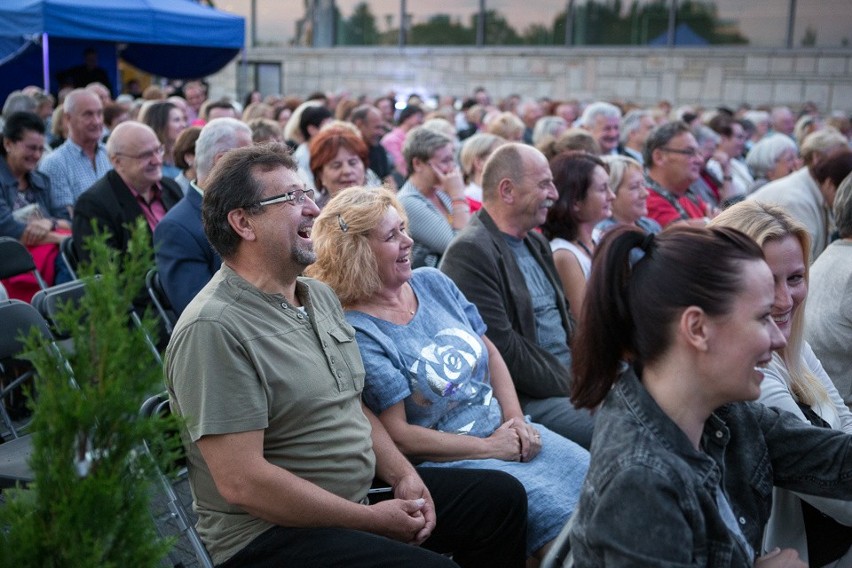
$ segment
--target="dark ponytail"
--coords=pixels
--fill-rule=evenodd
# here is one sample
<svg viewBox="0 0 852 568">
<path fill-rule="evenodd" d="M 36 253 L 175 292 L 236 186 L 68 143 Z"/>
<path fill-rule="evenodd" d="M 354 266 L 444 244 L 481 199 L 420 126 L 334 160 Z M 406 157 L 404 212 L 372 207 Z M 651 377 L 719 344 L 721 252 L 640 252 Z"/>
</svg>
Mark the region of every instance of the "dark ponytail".
<svg viewBox="0 0 852 568">
<path fill-rule="evenodd" d="M 634 259 L 638 255 L 647 255 L 651 245 L 643 231 L 629 227 L 619 227 L 607 233 L 596 254 L 590 278 L 586 288 L 585 306 L 573 345 L 573 378 L 571 398 L 574 406 L 593 408 L 606 396 L 616 379 L 619 362 L 633 351 L 632 340 L 634 324 L 628 302 L 627 288 L 630 276 L 631 252 L 635 250 Z M 637 248 L 645 245 L 645 250 Z"/>
<path fill-rule="evenodd" d="M 668 350 L 672 342 L 671 324 L 687 306 L 698 306 L 712 317 L 728 313 L 742 285 L 742 262 L 763 259 L 761 249 L 743 233 L 727 228 L 708 229 L 676 226 L 654 237 L 631 227 L 617 228 L 606 235 L 596 254 L 590 279 L 586 288 L 585 308 L 573 346 L 573 365 L 572 402 L 579 408 L 594 408 L 603 400 L 617 379 L 619 366 L 624 359 L 642 365 L 652 363 Z"/>
</svg>

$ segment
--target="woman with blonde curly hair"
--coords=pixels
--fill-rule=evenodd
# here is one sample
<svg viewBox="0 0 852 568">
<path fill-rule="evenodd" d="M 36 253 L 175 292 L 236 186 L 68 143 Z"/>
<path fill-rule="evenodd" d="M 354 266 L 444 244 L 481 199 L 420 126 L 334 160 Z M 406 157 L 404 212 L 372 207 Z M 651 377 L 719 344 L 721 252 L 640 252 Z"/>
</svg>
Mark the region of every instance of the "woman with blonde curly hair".
<svg viewBox="0 0 852 568">
<path fill-rule="evenodd" d="M 412 270 L 410 258 L 413 241 L 408 235 L 406 215 L 395 195 L 385 188 L 347 188 L 331 199 L 314 223 L 312 234 L 317 260 L 307 273 L 334 288 L 354 329 L 366 371 L 363 402 L 375 412 L 401 451 L 424 466 L 498 469 L 514 475 L 527 489 L 529 505 L 527 555 L 542 557 L 573 511 L 588 464 L 588 452 L 542 426 L 525 421 L 509 372 L 499 352 L 485 334 L 484 324 L 475 306 L 467 301 L 452 281 L 439 271 L 428 267 Z"/>
<path fill-rule="evenodd" d="M 761 248 L 774 277 L 775 295 L 771 315 L 786 340 L 786 346 L 774 351 L 760 387 L 760 403 L 794 413 L 802 420 L 820 426 L 852 433 L 852 415 L 808 343 L 804 339 L 804 306 L 808 291 L 809 273 L 810 235 L 805 227 L 779 207 L 749 200 L 730 207 L 712 221 L 710 225 L 736 229 L 751 237 Z M 775 487 L 772 512 L 764 537 L 764 550 L 771 550 L 777 546 L 789 546 L 797 549 L 801 557 L 813 566 L 832 565 L 842 556 L 846 560 L 837 566 L 847 566 L 852 557 L 852 502 L 807 496 Z"/>
</svg>

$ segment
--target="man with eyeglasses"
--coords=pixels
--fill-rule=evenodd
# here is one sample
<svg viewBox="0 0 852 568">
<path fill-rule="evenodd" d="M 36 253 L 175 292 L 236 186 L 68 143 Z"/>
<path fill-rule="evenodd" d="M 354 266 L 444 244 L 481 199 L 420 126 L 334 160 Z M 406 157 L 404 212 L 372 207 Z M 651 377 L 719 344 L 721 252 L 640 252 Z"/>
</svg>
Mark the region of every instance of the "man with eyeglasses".
<svg viewBox="0 0 852 568">
<path fill-rule="evenodd" d="M 153 130 L 146 125 L 135 121 L 128 121 L 118 125 L 112 133 L 107 144 L 107 151 L 113 168 L 80 195 L 75 206 L 72 227 L 74 247 L 79 258 L 84 260 L 89 259 L 85 241 L 93 233 L 92 220 L 103 230 L 111 234 L 107 244 L 120 251 L 126 250 L 130 237 L 129 226 L 133 226 L 140 216 L 144 217 L 151 233 L 167 211 L 179 201 L 183 194 L 178 184 L 174 180 L 162 177 L 162 168 L 164 150 Z"/>
<path fill-rule="evenodd" d="M 365 373 L 352 327 L 346 321 L 338 299 L 328 286 L 300 275 L 315 259 L 310 234 L 319 209 L 299 176 L 296 164 L 283 145 L 262 145 L 233 150 L 219 160 L 208 179 L 201 211 L 205 233 L 224 261 L 221 268 L 181 314 L 166 351 L 165 372 L 172 410 L 185 420 L 182 430 L 201 537 L 217 566 L 397 566 L 438 567 L 465 566 L 524 566 L 526 497 L 518 482 L 495 471 L 415 469 L 398 451 L 379 420 L 360 403 Z M 367 492 L 375 476 L 392 486 L 388 500 L 373 503 Z M 453 553 L 454 561 L 426 549 Z"/>
<path fill-rule="evenodd" d="M 690 190 L 690 186 L 697 180 L 704 164 L 704 158 L 696 140 L 688 126 L 679 120 L 663 124 L 652 131 L 647 138 L 643 152 L 649 195 L 647 202 L 648 215 L 665 227 L 674 223 L 684 223 L 697 226 L 705 226 L 712 213 L 708 205 Z"/>
</svg>

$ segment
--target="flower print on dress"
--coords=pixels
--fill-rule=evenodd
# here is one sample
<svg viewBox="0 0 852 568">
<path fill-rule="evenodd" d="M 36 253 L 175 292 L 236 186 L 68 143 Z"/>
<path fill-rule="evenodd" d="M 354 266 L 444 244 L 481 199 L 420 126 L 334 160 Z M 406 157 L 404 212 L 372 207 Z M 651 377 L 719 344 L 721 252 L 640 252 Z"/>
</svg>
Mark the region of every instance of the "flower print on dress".
<svg viewBox="0 0 852 568">
<path fill-rule="evenodd" d="M 434 342 L 421 349 L 418 359 L 409 367 L 413 377 L 425 384 L 429 391 L 442 398 L 465 394 L 465 398 L 474 394 L 479 389 L 470 382 L 471 372 L 482 355 L 483 349 L 479 339 L 466 330 L 458 328 L 448 328 L 437 333 Z"/>
</svg>

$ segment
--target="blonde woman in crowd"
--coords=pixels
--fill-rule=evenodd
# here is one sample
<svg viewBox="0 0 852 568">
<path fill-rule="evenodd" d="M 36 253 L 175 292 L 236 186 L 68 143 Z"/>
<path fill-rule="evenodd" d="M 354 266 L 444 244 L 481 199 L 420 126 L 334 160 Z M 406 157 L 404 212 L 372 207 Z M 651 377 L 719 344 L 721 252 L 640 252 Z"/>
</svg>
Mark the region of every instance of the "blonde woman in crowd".
<svg viewBox="0 0 852 568">
<path fill-rule="evenodd" d="M 616 197 L 611 204 L 612 210 L 612 216 L 598 223 L 593 233 L 593 240 L 598 243 L 605 232 L 616 226 L 623 225 L 635 226 L 646 232 L 655 234 L 660 232 L 663 228 L 657 222 L 647 216 L 647 199 L 649 194 L 645 184 L 644 172 L 640 163 L 632 158 L 621 155 L 611 155 L 602 157 L 603 162 L 607 165 L 609 172 L 609 184 Z"/>
<path fill-rule="evenodd" d="M 775 549 L 761 555 L 763 533 L 772 508 L 772 486 L 776 484 L 794 491 L 852 500 L 852 436 L 836 430 L 812 427 L 793 415 L 754 402 L 758 397 L 774 353 L 784 349 L 786 342 L 774 316 L 773 274 L 759 246 L 744 234 L 727 227 L 691 227 L 680 224 L 654 235 L 622 226 L 605 235 L 595 261 L 584 312 L 574 343 L 572 401 L 578 408 L 597 409 L 590 464 L 578 507 L 568 529 L 574 565 L 589 568 L 620 566 L 804 568 L 795 548 Z"/>
<path fill-rule="evenodd" d="M 852 415 L 808 343 L 803 339 L 805 310 L 804 306 L 808 291 L 809 273 L 810 236 L 806 228 L 779 207 L 747 201 L 735 205 L 724 211 L 711 222 L 711 226 L 727 227 L 739 230 L 756 241 L 762 250 L 773 276 L 775 289 L 771 315 L 786 341 L 786 345 L 774 351 L 760 386 L 760 403 L 793 413 L 801 420 L 817 426 L 852 433 Z M 852 558 L 852 501 L 841 501 L 804 495 L 777 486 L 773 491 L 773 506 L 764 537 L 764 551 L 778 547 L 792 547 L 812 566 L 849 566 Z"/>
<path fill-rule="evenodd" d="M 463 141 L 460 156 L 460 163 L 466 184 L 465 194 L 470 205 L 471 214 L 482 208 L 482 176 L 486 159 L 500 146 L 506 143 L 505 139 L 489 133 L 477 133 Z"/>
<path fill-rule="evenodd" d="M 356 187 L 344 190 L 330 201 L 315 222 L 312 234 L 317 260 L 307 272 L 331 286 L 336 292 L 354 329 L 366 373 L 362 401 L 375 413 L 401 451 L 423 467 L 503 470 L 517 478 L 528 492 L 527 556 L 542 557 L 574 509 L 589 459 L 585 449 L 538 424 L 526 421 L 507 367 L 499 351 L 485 335 L 485 326 L 478 312 L 446 275 L 432 268 L 411 269 L 412 238 L 408 236 L 405 212 L 391 190 Z"/>
</svg>

